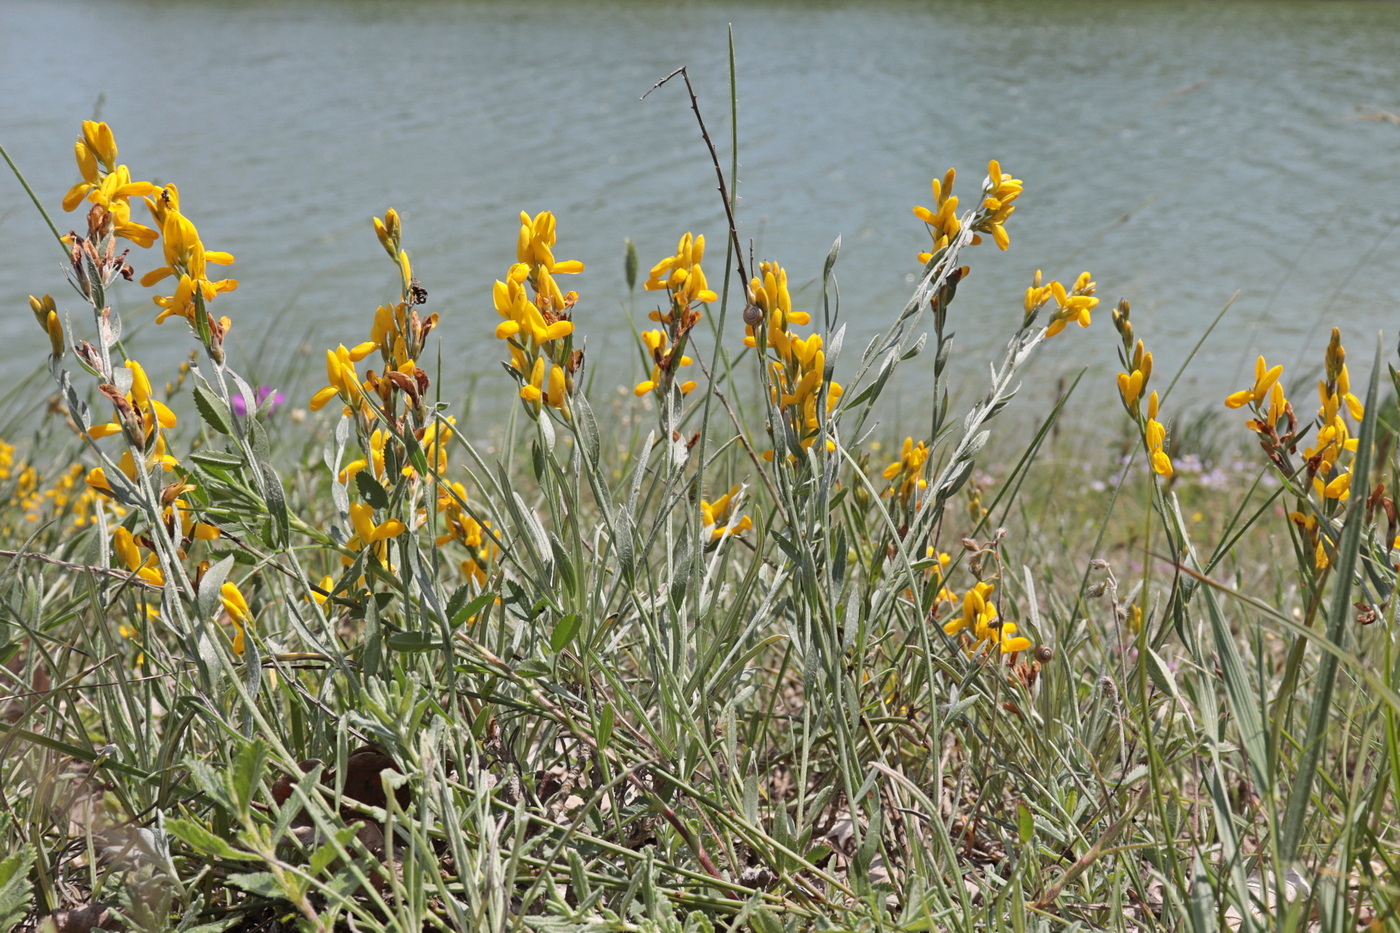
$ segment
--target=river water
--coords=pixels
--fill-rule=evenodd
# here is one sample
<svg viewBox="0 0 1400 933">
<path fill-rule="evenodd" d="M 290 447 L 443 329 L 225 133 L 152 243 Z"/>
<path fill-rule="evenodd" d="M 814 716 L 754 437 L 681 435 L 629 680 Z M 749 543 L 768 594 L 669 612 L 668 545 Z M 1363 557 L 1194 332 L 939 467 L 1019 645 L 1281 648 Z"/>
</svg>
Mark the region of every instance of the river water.
<svg viewBox="0 0 1400 933">
<path fill-rule="evenodd" d="M 1059 0 L 910 3 L 407 2 L 403 0 L 280 0 L 273 2 L 6 0 L 0 7 L 0 138 L 63 229 L 78 223 L 58 203 L 77 176 L 70 149 L 81 120 L 97 115 L 114 125 L 124 161 L 138 177 L 175 182 L 208 247 L 234 252 L 240 288 L 216 304 L 235 321 L 233 361 L 257 379 L 274 380 L 289 362 L 318 371 L 324 347 L 366 339 L 372 310 L 397 288 L 368 220 L 392 204 L 401 212 L 416 269 L 441 316 L 447 391 L 506 397 L 489 291 L 513 260 L 518 211 L 554 210 L 560 221 L 559 257 L 585 261 L 576 316 L 603 391 L 631 383 L 641 371 L 629 342 L 622 264 L 624 238 L 635 240 L 644 274 L 689 229 L 709 237 L 711 284 L 719 284 L 725 226 L 708 157 L 678 82 L 638 99 L 660 77 L 686 64 L 728 166 L 728 42 L 731 23 L 738 75 L 740 232 L 759 256 L 783 262 L 807 307 L 831 241 L 844 240 L 837 272 L 852 349 L 891 318 L 907 299 L 927 235 L 909 208 L 930 202 L 929 179 L 956 165 L 964 198 L 975 191 L 990 157 L 1026 182 L 1005 254 L 988 243 L 965 254 L 973 267 L 952 314 L 970 373 L 1018 319 L 1022 291 L 1037 268 L 1065 280 L 1092 269 L 1105 303 L 1091 330 L 1062 335 L 1038 364 L 1044 381 L 1087 366 L 1099 386 L 1112 385 L 1115 339 L 1106 309 L 1124 295 L 1163 372 L 1181 365 L 1217 312 L 1235 302 L 1177 386 L 1181 405 L 1208 405 L 1247 379 L 1255 354 L 1315 369 L 1332 323 L 1342 325 L 1354 360 L 1368 360 L 1382 328 L 1392 355 L 1400 312 L 1400 122 L 1384 115 L 1400 112 L 1400 4 L 1380 2 L 1086 2 Z M 35 370 L 47 345 L 28 312 L 26 295 L 50 291 L 70 308 L 55 245 L 17 183 L 0 177 L 0 386 Z M 142 358 L 174 360 L 187 344 L 178 322 L 142 329 L 131 343 Z M 147 293 L 130 285 L 117 298 L 129 327 L 154 316 Z M 909 371 L 903 390 L 918 398 L 921 374 Z M 135 257 L 138 273 L 161 263 L 155 253 Z"/>
</svg>

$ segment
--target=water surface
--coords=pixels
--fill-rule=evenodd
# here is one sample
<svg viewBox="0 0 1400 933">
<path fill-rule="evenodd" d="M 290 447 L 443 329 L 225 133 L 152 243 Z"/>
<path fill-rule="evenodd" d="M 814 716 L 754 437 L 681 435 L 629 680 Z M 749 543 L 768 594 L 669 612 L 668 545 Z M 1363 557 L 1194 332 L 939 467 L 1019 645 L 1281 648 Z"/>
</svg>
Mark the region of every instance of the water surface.
<svg viewBox="0 0 1400 933">
<path fill-rule="evenodd" d="M 1176 367 L 1232 296 L 1233 307 L 1178 387 L 1180 403 L 1209 404 L 1246 377 L 1255 353 L 1315 367 L 1332 323 L 1343 325 L 1354 359 L 1369 358 L 1376 330 L 1400 325 L 1400 125 L 1365 116 L 1400 111 L 1400 4 L 1372 2 L 1081 2 L 835 3 L 427 2 L 332 0 L 266 3 L 10 0 L 0 6 L 0 138 L 53 212 L 76 174 L 70 151 L 80 120 L 98 115 L 115 126 L 124 160 L 137 176 L 176 183 L 209 248 L 233 251 L 241 288 L 218 303 L 235 322 L 235 362 L 257 371 L 302 346 L 316 368 L 323 347 L 365 339 L 374 305 L 392 296 L 395 280 L 368 223 L 391 204 L 402 212 L 416 268 L 442 318 L 448 391 L 503 386 L 489 288 L 512 261 L 518 211 L 554 210 L 560 219 L 560 257 L 585 260 L 577 318 L 603 383 L 623 385 L 633 378 L 621 267 L 624 237 L 636 241 L 644 271 L 691 229 L 713 242 L 711 279 L 719 280 L 724 225 L 711 167 L 679 85 L 637 100 L 660 76 L 687 64 L 727 165 L 729 24 L 737 53 L 741 234 L 809 286 L 839 234 L 842 314 L 857 338 L 874 333 L 906 300 L 927 237 L 909 207 L 929 201 L 929 180 L 954 164 L 969 194 L 993 157 L 1027 183 L 1005 255 L 987 244 L 966 255 L 974 267 L 954 310 L 971 373 L 1019 314 L 1020 296 L 1035 268 L 1065 280 L 1091 268 L 1106 306 L 1090 332 L 1066 334 L 1038 364 L 1047 379 L 1088 364 L 1099 385 L 1111 385 L 1115 342 L 1106 307 L 1124 295 L 1162 370 Z M 0 381 L 7 385 L 32 370 L 46 349 L 24 296 L 49 291 L 69 304 L 55 248 L 17 184 L 0 178 Z M 138 334 L 141 358 L 172 359 L 187 345 L 176 321 Z M 152 317 L 147 295 L 130 286 L 118 299 L 130 325 Z M 140 272 L 160 262 L 150 253 L 134 259 Z M 902 386 L 918 397 L 917 371 Z"/>
</svg>

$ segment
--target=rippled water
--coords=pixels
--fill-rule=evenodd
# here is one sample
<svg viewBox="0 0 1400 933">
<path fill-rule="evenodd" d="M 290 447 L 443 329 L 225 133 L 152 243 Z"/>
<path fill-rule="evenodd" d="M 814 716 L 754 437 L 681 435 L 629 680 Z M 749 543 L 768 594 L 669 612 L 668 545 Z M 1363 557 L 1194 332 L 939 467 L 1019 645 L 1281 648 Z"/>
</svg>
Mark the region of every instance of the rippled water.
<svg viewBox="0 0 1400 933">
<path fill-rule="evenodd" d="M 176 182 L 209 247 L 234 252 L 241 289 L 218 302 L 253 373 L 294 346 L 320 348 L 364 339 L 374 306 L 394 291 L 394 275 L 373 237 L 368 218 L 393 204 L 406 216 L 407 244 L 444 325 L 444 369 L 453 392 L 474 372 L 497 385 L 490 287 L 512 260 L 518 210 L 553 209 L 560 219 L 560 256 L 586 261 L 577 316 L 601 380 L 621 384 L 632 378 L 621 268 L 624 237 L 635 239 L 644 270 L 690 228 L 722 243 L 724 228 L 712 170 L 679 85 L 638 97 L 674 67 L 688 64 L 713 133 L 727 150 L 727 26 L 733 24 L 739 81 L 740 225 L 760 256 L 781 260 L 796 283 L 810 282 L 839 234 L 842 313 L 857 336 L 870 334 L 905 302 L 926 236 L 909 207 L 929 200 L 928 180 L 954 164 L 972 190 L 993 156 L 1026 182 L 1007 254 L 979 246 L 953 313 L 964 345 L 985 352 L 1019 313 L 1020 295 L 1036 267 L 1064 279 L 1091 268 L 1107 305 L 1125 295 L 1163 370 L 1181 363 L 1215 314 L 1238 293 L 1230 313 L 1196 358 L 1179 389 L 1191 401 L 1213 400 L 1246 374 L 1256 352 L 1315 366 L 1331 323 L 1342 323 L 1356 358 L 1369 358 L 1374 331 L 1400 326 L 1400 125 L 1366 115 L 1400 111 L 1400 5 L 1391 3 L 1173 2 L 746 3 L 184 2 L 9 0 L 0 5 L 0 138 L 53 212 L 76 175 L 70 148 L 82 118 L 110 120 L 135 175 Z M 47 346 L 24 302 L 30 292 L 65 294 L 57 251 L 16 183 L 0 177 L 0 382 L 32 371 Z M 1087 363 L 1102 377 L 1113 363 L 1115 340 L 1106 313 L 1087 334 L 1066 334 L 1040 368 L 1057 374 Z M 186 345 L 175 323 L 139 334 L 142 357 Z M 130 324 L 150 317 L 147 296 L 130 286 L 119 300 Z"/>
</svg>

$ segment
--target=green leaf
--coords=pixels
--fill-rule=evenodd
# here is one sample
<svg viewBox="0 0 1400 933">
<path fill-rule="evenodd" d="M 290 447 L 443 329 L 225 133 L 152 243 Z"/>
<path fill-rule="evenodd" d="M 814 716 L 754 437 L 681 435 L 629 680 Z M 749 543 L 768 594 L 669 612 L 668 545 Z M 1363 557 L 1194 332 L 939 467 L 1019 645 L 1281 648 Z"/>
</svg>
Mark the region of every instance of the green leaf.
<svg viewBox="0 0 1400 933">
<path fill-rule="evenodd" d="M 404 653 L 427 651 L 440 648 L 443 644 L 433 636 L 419 632 L 403 632 L 390 635 L 386 641 L 391 650 Z"/>
<path fill-rule="evenodd" d="M 750 913 L 748 918 L 750 930 L 754 933 L 785 933 L 783 926 L 774 914 L 765 908 L 759 906 Z"/>
<path fill-rule="evenodd" d="M 280 551 L 288 546 L 290 534 L 289 521 L 284 489 L 280 477 L 270 463 L 260 460 L 258 467 L 264 478 L 265 483 L 266 501 L 270 518 L 269 540 L 268 545 Z"/>
<path fill-rule="evenodd" d="M 201 385 L 195 384 L 193 394 L 196 407 L 201 418 L 209 427 L 220 434 L 231 435 L 233 431 L 230 413 L 224 403 Z"/>
<path fill-rule="evenodd" d="M 578 633 L 581 626 L 581 617 L 576 613 L 568 613 L 553 628 L 550 641 L 554 652 L 560 652 L 571 643 Z"/>
<path fill-rule="evenodd" d="M 554 534 L 550 535 L 551 550 L 555 564 L 560 574 L 564 590 L 571 594 L 575 594 L 577 587 L 576 577 L 567 550 L 563 544 Z"/>
<path fill-rule="evenodd" d="M 573 403 L 575 415 L 574 424 L 585 458 L 589 465 L 596 466 L 600 460 L 601 444 L 595 414 L 584 396 L 580 393 Z"/>
<path fill-rule="evenodd" d="M 249 741 L 240 749 L 226 777 L 231 797 L 241 814 L 246 814 L 255 794 L 260 787 L 264 766 L 264 748 L 261 742 Z"/>
<path fill-rule="evenodd" d="M 551 670 L 541 661 L 534 659 L 526 659 L 512 666 L 514 673 L 523 678 L 534 679 L 544 678 L 551 674 Z"/>
<path fill-rule="evenodd" d="M 284 899 L 285 895 L 281 886 L 270 872 L 255 872 L 251 873 L 234 873 L 229 875 L 227 879 L 230 884 L 238 888 L 258 896 L 273 900 Z"/>
<path fill-rule="evenodd" d="M 1034 835 L 1034 818 L 1030 809 L 1023 803 L 1018 801 L 1017 806 L 1018 830 L 1018 839 L 1023 846 L 1030 842 Z"/>
<path fill-rule="evenodd" d="M 211 566 L 204 574 L 200 582 L 196 602 L 196 608 L 201 618 L 212 618 L 220 606 L 221 587 L 227 579 L 229 573 L 235 563 L 235 558 L 231 555 L 223 558 Z"/>
<path fill-rule="evenodd" d="M 634 242 L 629 238 L 625 238 L 624 277 L 630 293 L 635 289 L 638 270 L 638 255 Z"/>
<path fill-rule="evenodd" d="M 372 476 L 368 472 L 361 470 L 355 474 L 355 480 L 358 491 L 365 502 L 377 509 L 387 509 L 390 504 L 390 498 L 383 486 Z"/>
<path fill-rule="evenodd" d="M 360 824 L 352 824 L 340 828 L 333 833 L 333 838 L 319 846 L 311 855 L 309 861 L 309 873 L 314 876 L 320 873 L 333 862 L 355 836 Z"/>
<path fill-rule="evenodd" d="M 608 702 L 603 708 L 599 715 L 595 738 L 599 748 L 605 750 L 609 744 L 614 730 L 616 712 L 612 703 Z"/>
<path fill-rule="evenodd" d="M 28 873 L 34 859 L 34 850 L 26 844 L 19 851 L 0 861 L 0 929 L 15 929 L 29 912 L 32 891 Z"/>
<path fill-rule="evenodd" d="M 419 476 L 425 478 L 433 475 L 433 471 L 429 467 L 427 459 L 421 444 L 412 432 L 405 431 L 401 439 L 405 445 L 409 457 L 410 463 Z"/>
<path fill-rule="evenodd" d="M 166 820 L 165 829 L 200 855 L 231 859 L 245 858 L 243 854 L 234 849 L 224 838 L 208 830 L 201 825 L 194 822 L 176 818 Z"/>
<path fill-rule="evenodd" d="M 210 468 L 224 470 L 240 468 L 245 464 L 244 457 L 234 454 L 203 449 L 189 453 L 187 459 L 199 465 Z"/>
<path fill-rule="evenodd" d="M 1174 676 L 1164 660 L 1154 651 L 1149 646 L 1145 653 L 1146 670 L 1153 684 L 1161 691 L 1184 703 L 1178 690 Z"/>
<path fill-rule="evenodd" d="M 468 585 L 463 585 L 453 596 L 449 603 L 448 610 L 451 626 L 455 628 L 465 624 L 468 620 L 477 615 L 497 598 L 497 594 L 492 592 L 482 593 L 467 603 L 454 609 L 453 604 L 457 602 L 458 594 L 465 594 L 468 590 Z"/>
</svg>

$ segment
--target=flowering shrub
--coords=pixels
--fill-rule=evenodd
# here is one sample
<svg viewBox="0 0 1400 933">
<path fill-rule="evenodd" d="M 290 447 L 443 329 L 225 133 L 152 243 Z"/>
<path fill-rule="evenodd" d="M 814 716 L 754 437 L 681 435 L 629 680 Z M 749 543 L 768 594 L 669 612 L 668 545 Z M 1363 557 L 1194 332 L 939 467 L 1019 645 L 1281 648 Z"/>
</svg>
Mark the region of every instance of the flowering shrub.
<svg viewBox="0 0 1400 933">
<path fill-rule="evenodd" d="M 950 418 L 951 305 L 984 235 L 1005 252 L 1021 183 L 991 161 L 974 206 L 960 214 L 953 170 L 932 182 L 933 208 L 915 207 L 932 240 L 909 305 L 852 361 L 834 305 L 832 248 L 810 309 L 796 306 L 785 267 L 765 258 L 750 274 L 734 227 L 720 234 L 743 294 L 743 337 L 726 332 L 727 308 L 705 274 L 706 236 L 686 232 L 643 283 L 655 304 L 637 338 L 644 369 L 613 419 L 595 413 L 574 293 L 558 284 L 584 264 L 555 258 L 560 224 L 552 212 L 520 213 L 515 261 L 479 304 L 481 334 L 493 326 L 515 411 L 497 463 L 474 440 L 499 424 L 465 423 L 437 396 L 429 289 L 415 276 L 401 216 L 391 208 L 371 224 L 392 265 L 397 299 L 366 312 L 367 331 L 325 350 L 326 383 L 308 398 L 325 447 L 319 463 L 290 463 L 272 446 L 282 392 L 249 383 L 226 359 L 238 315 L 221 313 L 238 282 L 213 271 L 235 257 L 207 249 L 175 185 L 135 180 L 107 124 L 85 122 L 75 149 L 79 181 L 62 200 L 83 222 L 60 241 L 86 324 L 48 295 L 30 299 L 83 461 L 42 472 L 0 442 L 0 485 L 18 505 L 0 524 L 9 540 L 51 519 L 60 556 L 17 547 L 0 588 L 8 604 L 35 606 L 10 646 L 11 673 L 63 684 L 73 701 L 36 687 L 6 740 L 24 750 L 0 777 L 9 797 L 32 802 L 27 823 L 0 821 L 17 854 L 0 861 L 0 913 L 9 877 L 32 884 L 31 920 L 69 906 L 52 881 L 99 841 L 112 860 L 88 862 L 94 902 L 134 927 L 203 923 L 249 929 L 708 928 L 731 922 L 760 930 L 822 926 L 985 929 L 1039 922 L 1170 927 L 1174 909 L 1252 911 L 1242 833 L 1267 873 L 1279 871 L 1330 824 L 1307 816 L 1340 657 L 1359 678 L 1386 678 L 1346 656 L 1346 621 L 1394 617 L 1396 507 L 1374 478 L 1376 386 L 1356 397 L 1337 330 L 1327 350 L 1317 418 L 1300 424 L 1276 367 L 1259 358 L 1253 385 L 1234 394 L 1286 496 L 1305 612 L 1270 615 L 1290 641 L 1272 726 L 1212 577 L 1252 522 L 1232 518 L 1208 556 L 1197 549 L 1177 498 L 1179 432 L 1162 414 L 1167 394 L 1124 300 L 1113 311 L 1123 369 L 1115 380 L 1160 538 L 1127 552 L 1143 579 L 1122 598 L 1112 564 L 1094 554 L 1076 584 L 1037 571 L 1033 536 L 1006 528 L 1062 398 L 1001 484 L 976 468 L 1039 345 L 1091 326 L 1098 286 L 1086 271 L 1066 285 L 1035 272 L 984 394 Z M 199 352 L 163 393 L 120 338 L 111 290 L 150 288 L 157 323 L 184 322 Z M 869 419 L 900 365 L 923 355 L 933 384 L 928 431 L 905 436 L 896 459 L 873 466 Z M 67 846 L 68 822 L 40 800 L 60 761 L 83 763 L 87 848 Z M 1289 707 L 1327 595 L 1327 641 L 1303 727 Z M 1392 809 L 1376 804 L 1375 851 L 1396 843 Z M 616 427 L 655 409 L 656 429 L 632 443 Z M 1376 775 L 1386 747 L 1371 730 L 1361 752 Z M 75 674 L 54 646 L 94 663 Z M 169 404 L 188 382 L 192 413 Z"/>
</svg>

